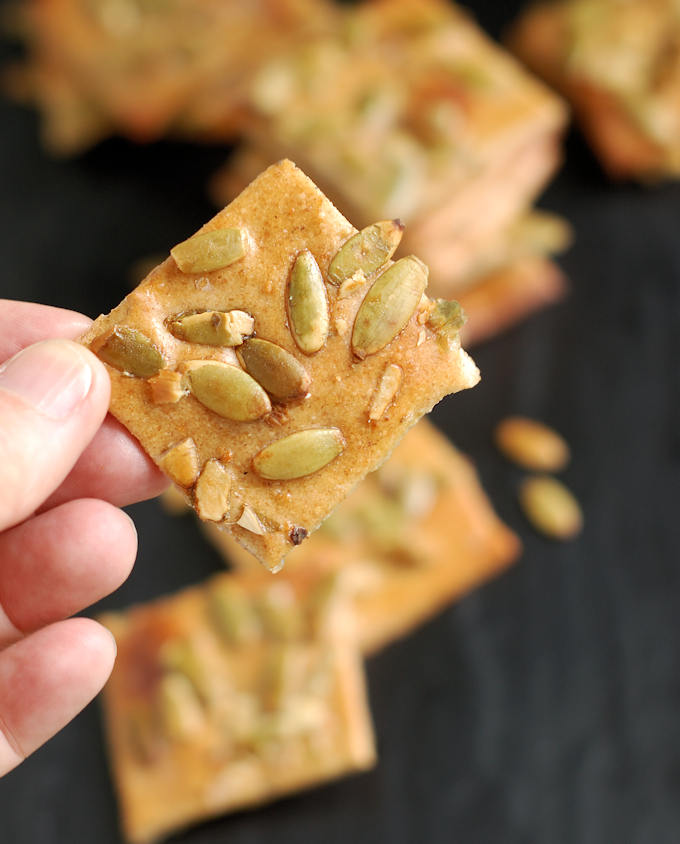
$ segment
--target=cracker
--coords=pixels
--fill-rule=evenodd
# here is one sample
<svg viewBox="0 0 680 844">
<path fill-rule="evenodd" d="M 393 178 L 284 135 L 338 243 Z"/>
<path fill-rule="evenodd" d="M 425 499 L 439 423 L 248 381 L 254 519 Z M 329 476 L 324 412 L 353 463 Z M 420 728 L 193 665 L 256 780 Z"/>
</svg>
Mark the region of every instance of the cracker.
<svg viewBox="0 0 680 844">
<path fill-rule="evenodd" d="M 484 190 L 480 184 L 480 196 L 472 188 L 463 196 L 470 214 L 453 213 L 453 219 L 459 222 L 458 230 L 438 232 L 435 226 L 424 234 L 432 236 L 427 251 L 431 276 L 428 290 L 432 296 L 458 297 L 469 319 L 462 333 L 466 344 L 471 345 L 489 338 L 545 306 L 557 302 L 566 294 L 568 283 L 564 273 L 549 257 L 568 248 L 572 238 L 571 227 L 561 218 L 544 212 L 530 211 L 517 216 L 508 215 L 510 221 L 501 229 L 497 223 L 488 226 Z M 265 165 L 268 157 L 256 148 L 246 145 L 239 149 L 230 164 L 220 169 L 211 180 L 211 194 L 216 202 L 235 194 Z"/>
<path fill-rule="evenodd" d="M 270 161 L 287 154 L 299 163 L 342 211 L 363 226 L 374 220 L 397 216 L 408 224 L 403 247 L 420 255 L 428 263 L 427 251 L 433 224 L 443 225 L 453 237 L 460 227 L 482 220 L 502 226 L 532 200 L 560 161 L 556 140 L 561 134 L 567 117 L 562 103 L 486 37 L 458 7 L 436 0 L 378 0 L 347 12 L 346 29 L 350 35 L 321 38 L 263 67 L 252 85 L 251 96 L 254 118 L 248 130 L 249 143 Z M 471 197 L 483 208 L 483 214 L 469 209 Z"/>
<path fill-rule="evenodd" d="M 342 503 L 314 536 L 289 556 L 286 569 L 294 573 L 339 572 L 353 598 L 362 649 L 370 654 L 411 631 L 460 596 L 508 567 L 521 550 L 518 538 L 497 518 L 481 487 L 472 464 L 424 419 L 405 436 L 383 467 L 365 479 L 352 495 Z M 256 560 L 222 532 L 206 524 L 207 537 L 238 570 L 250 571 L 257 567 Z"/>
<path fill-rule="evenodd" d="M 561 269 L 553 261 L 541 256 L 527 256 L 492 271 L 479 279 L 476 283 L 459 294 L 459 299 L 468 314 L 468 321 L 462 332 L 466 343 L 474 344 L 486 340 L 518 322 L 530 314 L 546 306 L 559 301 L 566 295 L 568 287 L 567 279 Z"/>
<path fill-rule="evenodd" d="M 103 695 L 106 730 L 125 839 L 133 844 L 145 844 L 205 818 L 255 805 L 374 765 L 375 753 L 361 661 L 341 596 L 327 578 L 272 576 L 262 570 L 249 574 L 218 576 L 202 586 L 101 619 L 117 638 L 118 659 Z"/>
<path fill-rule="evenodd" d="M 292 162 L 284 161 L 268 169 L 196 236 L 172 250 L 184 268 L 223 263 L 226 248 L 232 262 L 226 268 L 182 272 L 172 257 L 159 266 L 110 314 L 99 317 L 81 340 L 106 362 L 112 381 L 111 410 L 159 465 L 182 466 L 176 476 L 202 517 L 216 521 L 269 567 L 275 570 L 295 544 L 312 532 L 363 476 L 382 462 L 407 430 L 445 394 L 475 385 L 479 372 L 458 342 L 460 315 L 456 308 L 430 302 L 422 293 L 427 269 L 414 257 L 386 263 L 366 279 L 359 272 L 341 285 L 328 283 L 328 264 L 356 231 Z M 246 338 L 243 347 L 188 341 L 187 324 L 199 312 L 202 323 L 191 331 L 214 331 L 216 339 L 233 330 L 235 312 L 254 318 L 257 367 L 250 360 L 255 344 Z M 400 387 L 379 419 L 369 418 L 372 401 L 389 365 L 401 369 Z M 246 506 L 256 514 L 262 529 L 254 533 L 241 521 Z M 199 476 L 191 487 L 183 480 L 191 470 L 188 461 L 198 467 Z M 239 360 L 267 387 L 266 391 L 240 367 Z M 292 284 L 297 277 L 297 305 L 290 304 Z M 262 373 L 268 367 L 278 381 L 273 385 Z M 177 401 L 154 402 L 159 395 L 174 395 Z M 303 263 L 307 269 L 299 277 L 294 269 Z"/>
<path fill-rule="evenodd" d="M 680 13 L 672 0 L 570 0 L 566 2 L 541 3 L 531 8 L 522 16 L 509 35 L 509 45 L 530 67 L 566 95 L 573 105 L 577 119 L 605 170 L 614 178 L 634 178 L 644 181 L 680 176 Z"/>
<path fill-rule="evenodd" d="M 220 203 L 228 200 L 265 165 L 286 154 L 298 162 L 344 214 L 361 226 L 396 215 L 407 224 L 401 249 L 418 255 L 430 267 L 430 290 L 447 298 L 480 273 L 478 267 L 484 256 L 527 209 L 561 162 L 560 142 L 567 115 L 563 103 L 488 39 L 460 8 L 435 0 L 377 0 L 345 12 L 345 33 L 312 40 L 304 47 L 264 65 L 251 86 L 252 119 L 246 130 L 247 141 L 212 182 L 211 191 Z"/>
<path fill-rule="evenodd" d="M 48 120 L 45 136 L 51 150 L 63 153 L 76 152 L 97 138 L 89 124 L 78 125 L 75 112 L 93 108 L 102 119 L 100 124 L 138 141 L 151 141 L 172 130 L 231 137 L 239 129 L 243 111 L 244 89 L 261 62 L 297 40 L 327 25 L 333 18 L 332 5 L 318 0 L 179 0 L 158 4 L 141 3 L 136 0 L 102 0 L 92 3 L 81 0 L 27 0 L 22 16 L 29 55 L 28 65 L 36 70 L 35 99 Z M 63 79 L 62 90 L 56 99 L 52 78 L 46 70 L 58 67 Z"/>
</svg>

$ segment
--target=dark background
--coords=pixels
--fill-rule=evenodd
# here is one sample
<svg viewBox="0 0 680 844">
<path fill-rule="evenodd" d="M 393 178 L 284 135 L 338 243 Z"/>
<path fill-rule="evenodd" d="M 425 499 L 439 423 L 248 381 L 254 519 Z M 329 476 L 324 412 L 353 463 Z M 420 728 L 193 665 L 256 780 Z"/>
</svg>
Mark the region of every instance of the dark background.
<svg viewBox="0 0 680 844">
<path fill-rule="evenodd" d="M 171 840 L 177 844 L 307 842 L 440 842 L 524 844 L 676 844 L 680 834 L 680 186 L 649 189 L 607 183 L 580 138 L 572 132 L 567 143 L 567 163 L 541 203 L 572 221 L 578 238 L 563 263 L 573 282 L 569 299 L 473 352 L 484 376 L 478 388 L 441 404 L 433 418 L 477 463 L 485 485 L 502 517 L 522 536 L 526 551 L 516 567 L 368 663 L 368 678 L 381 762 L 373 772 L 201 826 Z M 206 178 L 225 157 L 224 150 L 165 143 L 142 148 L 114 139 L 75 161 L 50 161 L 39 148 L 36 115 L 2 101 L 0 105 L 0 295 L 77 309 L 93 317 L 112 308 L 127 292 L 130 263 L 150 253 L 163 253 L 213 215 L 203 191 Z M 119 841 L 115 802 L 107 769 L 96 703 L 0 784 L 0 843 L 5 844 L 114 844 Z M 511 413 L 523 413 L 552 423 L 571 443 L 574 458 L 564 477 L 585 508 L 585 529 L 579 540 L 560 546 L 534 535 L 519 512 L 515 496 L 520 474 L 495 453 L 489 438 L 495 422 Z M 190 519 L 168 519 L 154 501 L 131 508 L 141 536 L 138 562 L 128 582 L 101 607 L 122 607 L 200 580 L 222 565 Z M 519 2 L 468 2 L 487 29 L 497 36 L 518 11 Z"/>
</svg>

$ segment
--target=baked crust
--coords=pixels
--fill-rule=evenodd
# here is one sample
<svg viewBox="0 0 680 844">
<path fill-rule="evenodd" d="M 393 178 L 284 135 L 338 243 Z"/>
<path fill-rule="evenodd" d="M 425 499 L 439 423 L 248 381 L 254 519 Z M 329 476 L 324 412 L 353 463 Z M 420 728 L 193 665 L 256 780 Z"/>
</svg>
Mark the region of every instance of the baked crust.
<svg viewBox="0 0 680 844">
<path fill-rule="evenodd" d="M 508 567 L 521 551 L 518 538 L 497 518 L 480 484 L 472 464 L 440 434 L 432 424 L 423 419 L 405 437 L 382 468 L 366 478 L 346 501 L 341 504 L 317 533 L 290 554 L 286 568 L 293 573 L 338 572 L 353 598 L 359 638 L 364 653 L 373 653 L 416 628 L 454 600 Z M 257 561 L 226 535 L 209 524 L 205 526 L 207 536 L 225 558 L 240 571 L 253 571 Z"/>
<path fill-rule="evenodd" d="M 86 0 L 26 0 L 19 9 L 20 35 L 28 47 L 27 69 L 31 77 L 32 97 L 45 116 L 44 141 L 52 153 L 73 154 L 114 131 L 141 142 L 154 140 L 169 132 L 200 136 L 232 137 L 241 129 L 245 88 L 259 65 L 298 40 L 331 26 L 335 18 L 333 4 L 316 0 L 175 0 L 158 5 L 119 0 L 91 3 Z M 97 114 L 99 131 L 93 132 L 92 119 L 82 115 Z M 54 74 L 59 76 L 60 92 L 55 91 Z"/>
<path fill-rule="evenodd" d="M 172 257 L 159 266 L 110 314 L 99 317 L 81 340 L 106 360 L 103 349 L 112 335 L 129 335 L 157 370 L 178 382 L 162 385 L 164 393 L 175 390 L 177 400 L 158 403 L 157 378 L 135 377 L 107 362 L 112 382 L 111 412 L 134 434 L 151 457 L 186 490 L 201 517 L 214 520 L 272 569 L 276 569 L 297 541 L 313 531 L 365 474 L 380 465 L 406 431 L 444 395 L 475 385 L 480 373 L 460 346 L 455 325 L 431 322 L 434 305 L 411 286 L 412 274 L 423 283 L 427 270 L 415 258 L 385 264 L 367 277 L 360 273 L 340 286 L 328 282 L 329 262 L 356 231 L 292 162 L 284 161 L 269 168 L 198 233 L 239 231 L 245 244 L 243 256 L 222 270 L 182 272 Z M 306 394 L 280 401 L 272 393 L 270 413 L 266 393 L 241 371 L 234 348 L 187 342 L 169 330 L 177 316 L 193 312 L 233 312 L 253 316 L 255 335 L 272 343 L 305 384 Z M 319 352 L 303 354 L 292 337 L 287 303 L 292 267 L 303 252 L 317 262 L 330 316 L 329 334 Z M 193 370 L 207 361 L 222 367 L 224 377 L 238 377 L 261 404 L 246 422 L 222 415 L 193 387 L 187 396 L 186 379 L 193 385 Z M 272 445 L 301 432 L 320 431 L 336 450 L 331 461 L 297 475 L 264 473 L 258 461 Z M 355 345 L 357 315 L 361 307 L 371 331 L 378 325 L 396 331 L 385 317 L 407 302 L 404 328 L 380 348 L 357 349 Z M 374 399 L 389 366 L 399 369 L 399 387 L 378 418 L 371 418 Z M 362 308 L 393 267 L 408 273 L 378 309 Z M 305 446 L 288 459 L 292 471 L 307 461 L 309 433 L 305 433 Z M 175 467 L 178 455 L 191 462 L 173 475 L 168 459 Z M 201 473 L 192 485 L 183 480 L 194 464 Z M 210 385 L 210 397 L 232 395 Z M 239 408 L 251 412 L 251 405 L 239 399 Z M 246 508 L 257 517 L 244 519 Z"/>
</svg>

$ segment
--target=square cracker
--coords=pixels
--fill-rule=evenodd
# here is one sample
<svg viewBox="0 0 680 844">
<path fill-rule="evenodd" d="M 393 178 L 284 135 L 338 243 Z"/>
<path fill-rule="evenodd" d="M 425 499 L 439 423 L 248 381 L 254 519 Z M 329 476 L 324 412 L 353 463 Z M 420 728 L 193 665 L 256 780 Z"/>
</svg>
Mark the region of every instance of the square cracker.
<svg viewBox="0 0 680 844">
<path fill-rule="evenodd" d="M 493 170 L 493 183 L 482 216 L 496 216 L 507 180 L 518 210 L 532 199 L 560 161 L 555 148 L 543 155 L 536 145 L 554 143 L 564 128 L 566 113 L 562 102 L 504 51 L 498 48 L 460 8 L 442 0 L 375 0 L 347 10 L 345 30 L 311 43 L 263 66 L 251 85 L 252 120 L 246 135 L 269 162 L 285 155 L 297 161 L 344 213 L 360 225 L 397 215 L 409 225 L 405 240 L 417 236 L 426 247 L 428 241 L 418 235 L 422 223 L 439 210 L 455 232 L 461 221 L 451 219 L 457 209 L 465 219 L 469 196 L 457 201 L 469 182 L 474 186 Z M 515 170 L 525 169 L 521 186 L 514 186 Z"/>
<path fill-rule="evenodd" d="M 319 0 L 176 0 L 162 3 L 142 3 L 126 0 L 25 0 L 19 16 L 29 53 L 28 67 L 35 69 L 35 99 L 49 122 L 44 136 L 52 151 L 73 154 L 98 138 L 80 115 L 94 109 L 101 120 L 101 128 L 119 132 L 138 141 L 149 141 L 187 124 L 196 132 L 217 121 L 230 138 L 238 128 L 243 110 L 244 88 L 259 64 L 296 40 L 330 25 L 334 17 L 333 5 Z M 61 75 L 63 95 L 57 98 L 51 75 L 55 70 Z"/>
<path fill-rule="evenodd" d="M 577 119 L 605 170 L 613 178 L 635 178 L 645 182 L 680 176 L 680 17 L 677 4 L 670 0 L 555 0 L 532 5 L 515 24 L 508 37 L 508 44 L 527 65 L 565 95 L 572 105 Z"/>
<path fill-rule="evenodd" d="M 353 597 L 361 647 L 369 654 L 411 631 L 455 599 L 506 568 L 520 553 L 519 539 L 497 518 L 469 460 L 454 448 L 430 423 L 423 419 L 404 438 L 390 458 L 376 473 L 370 474 L 309 541 L 293 551 L 287 562 L 287 571 L 302 573 L 342 571 L 341 577 Z M 248 571 L 258 566 L 256 560 L 222 532 L 207 524 L 207 535 L 222 554 L 240 570 Z"/>
<path fill-rule="evenodd" d="M 262 570 L 250 574 L 220 575 L 204 585 L 101 619 L 116 637 L 119 656 L 103 696 L 106 730 L 125 839 L 133 844 L 146 844 L 188 825 L 225 812 L 267 802 L 279 796 L 374 766 L 375 752 L 361 661 L 342 597 L 325 578 L 273 576 Z"/>
<path fill-rule="evenodd" d="M 493 181 L 495 192 L 499 182 L 485 178 L 467 186 L 465 193 L 468 223 L 456 232 L 431 230 L 422 233 L 428 237 L 427 262 L 430 269 L 429 291 L 431 296 L 457 297 L 468 319 L 461 336 L 467 346 L 487 339 L 526 317 L 531 313 L 563 298 L 568 288 L 566 276 L 549 257 L 564 251 L 571 243 L 571 229 L 564 220 L 551 214 L 533 210 L 508 216 L 510 222 L 502 226 L 495 224 L 489 227 L 481 221 L 490 216 L 485 207 L 491 201 L 485 186 Z M 255 147 L 245 146 L 213 177 L 211 191 L 217 203 L 236 194 L 267 164 L 267 156 Z M 455 211 L 452 221 L 463 218 Z"/>
<path fill-rule="evenodd" d="M 247 422 L 224 418 L 180 389 L 177 402 L 157 403 L 147 378 L 131 376 L 107 363 L 112 383 L 111 412 L 135 435 L 154 461 L 168 469 L 168 450 L 189 452 L 188 469 L 172 476 L 195 502 L 198 514 L 215 520 L 270 568 L 277 568 L 290 550 L 317 527 L 365 474 L 378 466 L 412 425 L 446 394 L 475 385 L 480 374 L 446 321 L 447 308 L 422 296 L 401 331 L 387 345 L 361 359 L 352 353 L 353 324 L 368 291 L 375 290 L 376 278 L 358 273 L 340 287 L 327 282 L 329 262 L 356 230 L 293 163 L 284 161 L 267 169 L 227 207 L 202 228 L 203 233 L 232 227 L 246 232 L 245 256 L 225 268 L 210 272 L 182 273 L 172 257 L 159 266 L 110 314 L 99 317 L 81 340 L 98 352 L 113 332 L 131 331 L 143 334 L 169 378 L 198 360 L 239 366 L 233 348 L 185 342 L 169 331 L 168 321 L 188 311 L 245 311 L 253 317 L 256 336 L 278 345 L 305 370 L 310 380 L 306 397 L 284 404 L 276 404 L 266 416 Z M 330 315 L 330 330 L 324 346 L 314 354 L 302 354 L 292 337 L 287 314 L 287 286 L 296 257 L 307 249 L 319 265 Z M 253 459 L 266 447 L 300 431 L 307 443 L 310 429 L 332 430 L 342 452 L 315 473 L 288 480 L 265 479 L 254 468 Z M 384 325 L 395 303 L 382 301 L 382 309 L 372 311 L 370 325 Z M 305 448 L 288 462 L 294 470 L 309 452 Z M 393 389 L 379 402 L 386 379 Z M 422 265 L 415 259 L 400 259 L 409 267 Z M 403 300 L 401 287 L 393 291 L 399 305 Z M 212 499 L 210 508 L 202 502 L 203 492 Z"/>
</svg>

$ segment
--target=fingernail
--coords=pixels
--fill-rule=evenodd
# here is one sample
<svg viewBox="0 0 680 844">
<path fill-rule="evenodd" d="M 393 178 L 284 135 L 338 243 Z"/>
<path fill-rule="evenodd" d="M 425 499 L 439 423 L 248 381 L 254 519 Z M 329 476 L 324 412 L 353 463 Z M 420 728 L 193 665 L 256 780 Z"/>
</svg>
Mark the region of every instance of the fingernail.
<svg viewBox="0 0 680 844">
<path fill-rule="evenodd" d="M 62 340 L 48 340 L 33 345 L 21 351 L 0 367 L 0 390 L 17 396 L 39 413 L 56 420 L 64 419 L 74 411 L 89 393 L 94 375 L 84 352 L 76 344 Z"/>
</svg>

